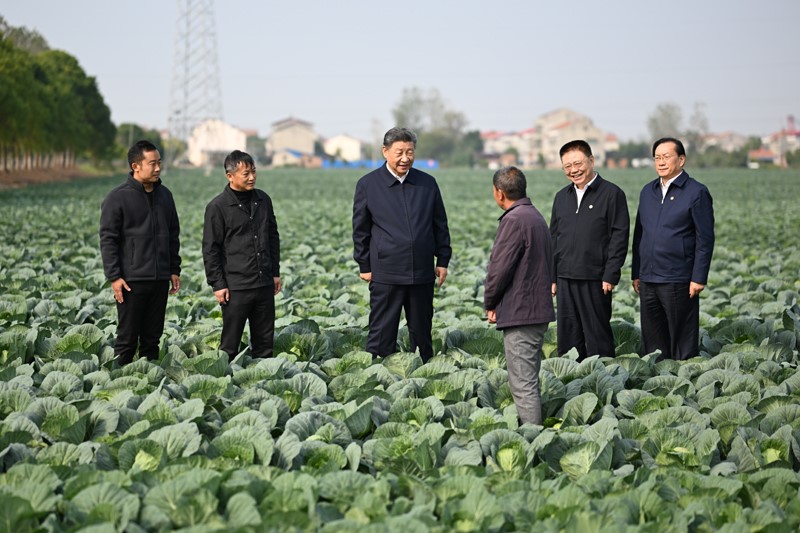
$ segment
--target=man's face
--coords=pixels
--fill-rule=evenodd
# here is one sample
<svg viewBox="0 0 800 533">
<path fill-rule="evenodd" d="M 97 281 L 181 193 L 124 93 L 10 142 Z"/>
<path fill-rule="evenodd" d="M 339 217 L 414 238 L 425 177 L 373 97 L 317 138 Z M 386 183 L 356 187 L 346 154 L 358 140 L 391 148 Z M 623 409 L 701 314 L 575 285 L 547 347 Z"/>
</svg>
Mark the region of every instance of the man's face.
<svg viewBox="0 0 800 533">
<path fill-rule="evenodd" d="M 564 154 L 561 159 L 562 163 L 562 167 L 568 179 L 580 189 L 582 189 L 594 178 L 594 167 L 593 169 L 594 160 L 592 156 L 586 156 L 581 150 L 572 150 Z"/>
<path fill-rule="evenodd" d="M 389 148 L 383 147 L 382 151 L 390 169 L 398 176 L 404 176 L 411 168 L 414 161 L 414 152 L 415 148 L 414 143 L 397 141 L 392 144 Z"/>
<path fill-rule="evenodd" d="M 145 185 L 151 185 L 157 182 L 160 176 L 161 158 L 160 154 L 158 150 L 144 152 L 144 157 L 141 163 L 132 163 L 133 176 L 136 180 Z"/>
<path fill-rule="evenodd" d="M 676 177 L 682 170 L 686 159 L 684 155 L 678 156 L 676 144 L 672 142 L 663 142 L 655 149 L 654 161 L 657 173 L 665 181 Z"/>
<path fill-rule="evenodd" d="M 241 162 L 240 161 L 234 173 L 227 173 L 226 175 L 230 183 L 231 189 L 241 192 L 252 190 L 255 188 L 256 180 L 256 168 L 253 166 L 248 166 Z"/>
</svg>

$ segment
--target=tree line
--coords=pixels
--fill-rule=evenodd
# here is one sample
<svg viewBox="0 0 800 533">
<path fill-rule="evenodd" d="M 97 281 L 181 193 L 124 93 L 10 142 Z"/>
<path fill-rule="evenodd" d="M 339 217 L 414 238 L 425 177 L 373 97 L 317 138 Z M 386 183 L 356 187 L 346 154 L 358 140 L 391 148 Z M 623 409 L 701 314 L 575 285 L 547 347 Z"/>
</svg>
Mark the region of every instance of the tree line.
<svg viewBox="0 0 800 533">
<path fill-rule="evenodd" d="M 0 172 L 74 167 L 77 158 L 89 158 L 95 162 L 109 161 L 114 157 L 116 128 L 110 119 L 110 111 L 98 89 L 95 78 L 86 74 L 75 57 L 63 51 L 50 49 L 43 37 L 35 31 L 11 26 L 0 16 L 0 134 Z"/>
</svg>

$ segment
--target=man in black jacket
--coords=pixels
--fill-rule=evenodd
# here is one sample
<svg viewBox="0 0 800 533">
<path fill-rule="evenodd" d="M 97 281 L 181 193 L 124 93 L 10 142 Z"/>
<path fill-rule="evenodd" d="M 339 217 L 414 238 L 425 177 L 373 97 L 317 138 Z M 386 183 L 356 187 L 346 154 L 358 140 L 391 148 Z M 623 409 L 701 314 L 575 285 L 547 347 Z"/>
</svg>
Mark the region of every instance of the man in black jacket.
<svg viewBox="0 0 800 533">
<path fill-rule="evenodd" d="M 106 278 L 110 281 L 117 307 L 118 323 L 115 353 L 120 366 L 131 362 L 138 346 L 140 355 L 152 360 L 158 358 L 160 337 L 163 331 L 168 294 L 175 294 L 180 288 L 179 220 L 172 194 L 160 181 L 161 154 L 151 142 L 143 140 L 133 145 L 127 154 L 131 171 L 125 183 L 112 190 L 102 202 L 99 233 L 101 253 Z"/>
<path fill-rule="evenodd" d="M 440 286 L 444 283 L 451 254 L 450 238 L 445 209 L 437 183 L 433 177 L 412 167 L 417 139 L 413 132 L 404 128 L 392 128 L 385 134 L 382 151 L 387 163 L 358 180 L 354 195 L 353 220 L 354 259 L 358 263 L 361 279 L 369 282 L 371 307 L 366 350 L 375 357 L 388 355 L 397 351 L 397 335 L 401 309 L 404 309 L 413 350 L 418 349 L 424 362 L 433 356 L 431 329 L 432 325 L 434 281 Z"/>
<path fill-rule="evenodd" d="M 524 174 L 516 167 L 504 167 L 493 175 L 493 193 L 496 203 L 505 211 L 501 216 L 486 275 L 484 295 L 484 303 L 489 323 L 497 323 L 497 329 L 503 331 L 505 355 L 507 365 L 509 384 L 521 423 L 542 424 L 539 378 L 543 339 L 549 323 L 555 318 L 550 288 L 552 258 L 550 237 L 545 220 L 526 195 L 526 180 Z"/>
<path fill-rule="evenodd" d="M 564 172 L 571 183 L 556 194 L 552 208 L 550 227 L 553 243 L 553 261 L 552 295 L 557 297 L 557 341 L 559 356 L 575 347 L 581 360 L 596 354 L 606 357 L 615 356 L 615 344 L 610 323 L 612 307 L 612 291 L 619 282 L 628 247 L 630 223 L 625 194 L 618 186 L 605 180 L 594 171 L 594 159 L 589 144 L 582 140 L 576 140 L 565 144 L 559 151 Z"/>
<path fill-rule="evenodd" d="M 224 166 L 229 185 L 208 204 L 205 212 L 203 238 L 203 257 L 207 280 L 222 308 L 223 324 L 220 348 L 232 358 L 238 354 L 245 323 L 249 321 L 252 356 L 260 358 L 271 356 L 273 351 L 275 308 L 274 296 L 282 289 L 280 274 L 280 240 L 271 198 L 264 191 L 255 188 L 256 170 L 254 161 L 249 154 L 236 150 L 225 157 Z"/>
</svg>

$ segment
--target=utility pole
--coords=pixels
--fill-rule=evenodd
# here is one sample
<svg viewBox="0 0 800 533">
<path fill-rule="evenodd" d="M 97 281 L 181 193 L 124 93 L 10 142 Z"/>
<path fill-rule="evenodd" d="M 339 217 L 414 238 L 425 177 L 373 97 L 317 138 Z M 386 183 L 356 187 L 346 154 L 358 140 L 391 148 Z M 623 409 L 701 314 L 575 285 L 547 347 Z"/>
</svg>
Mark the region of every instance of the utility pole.
<svg viewBox="0 0 800 533">
<path fill-rule="evenodd" d="M 222 102 L 220 77 L 218 61 L 213 0 L 177 0 L 178 9 L 174 42 L 174 53 L 168 126 L 171 138 L 186 142 L 195 126 L 208 119 L 222 119 Z"/>
</svg>

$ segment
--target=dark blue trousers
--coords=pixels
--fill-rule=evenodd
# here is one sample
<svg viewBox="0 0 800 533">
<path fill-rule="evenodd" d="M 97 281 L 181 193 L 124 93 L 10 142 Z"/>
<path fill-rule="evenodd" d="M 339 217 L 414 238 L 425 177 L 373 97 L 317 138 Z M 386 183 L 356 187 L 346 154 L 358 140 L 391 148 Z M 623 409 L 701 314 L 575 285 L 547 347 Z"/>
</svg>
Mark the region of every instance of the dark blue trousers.
<svg viewBox="0 0 800 533">
<path fill-rule="evenodd" d="M 648 283 L 641 281 L 640 286 L 640 306 L 643 353 L 648 354 L 661 349 L 660 359 L 670 359 L 683 360 L 698 356 L 699 332 L 699 296 L 689 298 L 689 283 Z"/>
<path fill-rule="evenodd" d="M 369 331 L 366 348 L 374 357 L 383 357 L 397 352 L 397 338 L 401 309 L 404 310 L 410 336 L 412 350 L 419 349 L 422 360 L 427 362 L 433 355 L 431 328 L 432 328 L 434 283 L 410 285 L 396 285 L 370 282 L 370 302 Z"/>
</svg>

